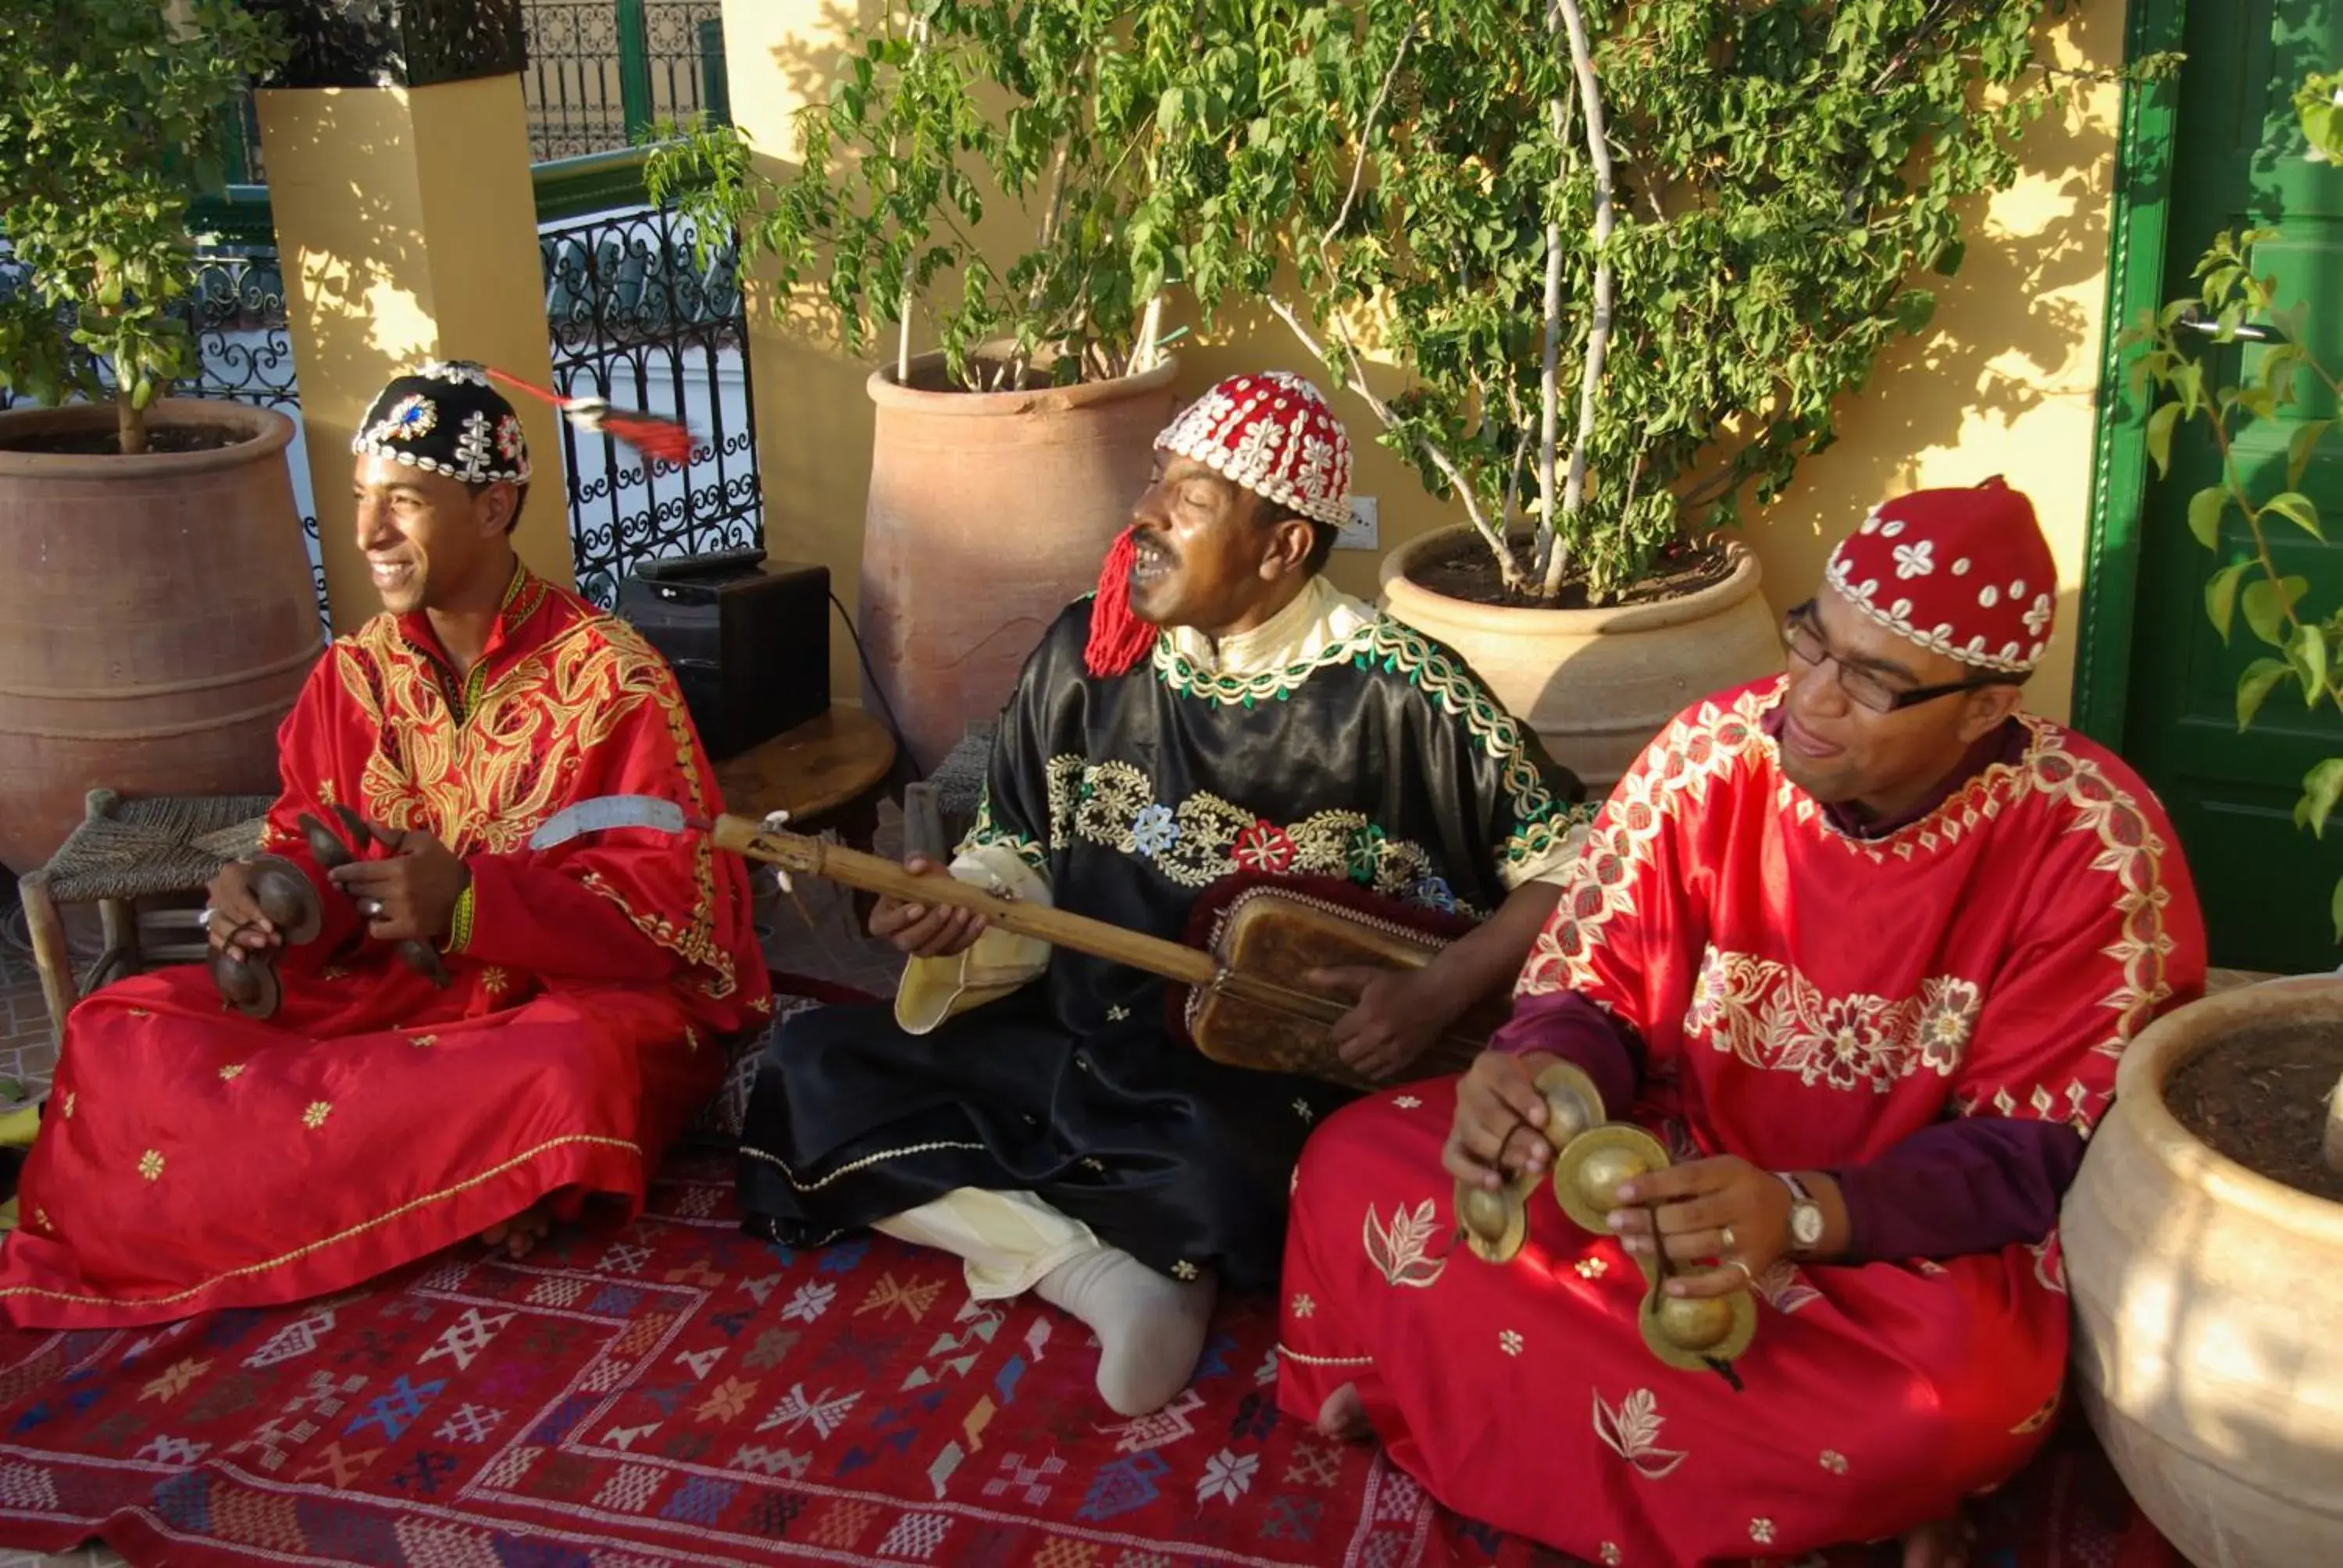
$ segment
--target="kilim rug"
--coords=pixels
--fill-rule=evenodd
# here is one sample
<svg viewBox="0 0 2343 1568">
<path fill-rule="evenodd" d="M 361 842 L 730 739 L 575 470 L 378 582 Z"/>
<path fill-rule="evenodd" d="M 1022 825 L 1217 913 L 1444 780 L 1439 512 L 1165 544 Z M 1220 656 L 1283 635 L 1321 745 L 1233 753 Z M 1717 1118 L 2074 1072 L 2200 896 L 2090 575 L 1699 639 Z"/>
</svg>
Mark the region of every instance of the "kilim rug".
<svg viewBox="0 0 2343 1568">
<path fill-rule="evenodd" d="M 219 1313 L 155 1331 L 0 1335 L 0 1543 L 57 1551 L 100 1534 L 135 1564 L 357 1563 L 440 1568 L 641 1568 L 647 1564 L 804 1563 L 1036 1568 L 1548 1565 L 1566 1561 L 1444 1513 L 1366 1448 L 1324 1442 L 1274 1410 L 1272 1302 L 1232 1302 L 1222 1315 L 1195 1385 L 1159 1415 L 1121 1422 L 1095 1402 L 1093 1350 L 1080 1325 L 1037 1302 L 970 1303 L 955 1261 L 875 1238 L 792 1252 L 738 1231 L 725 1159 L 694 1154 L 675 1162 L 637 1222 L 571 1229 L 520 1264 L 467 1247 L 344 1297 L 290 1309 Z M 2167 1560 L 2086 1438 L 2068 1434 L 2016 1484 L 1980 1504 L 1978 1568 L 2166 1568 Z"/>
</svg>

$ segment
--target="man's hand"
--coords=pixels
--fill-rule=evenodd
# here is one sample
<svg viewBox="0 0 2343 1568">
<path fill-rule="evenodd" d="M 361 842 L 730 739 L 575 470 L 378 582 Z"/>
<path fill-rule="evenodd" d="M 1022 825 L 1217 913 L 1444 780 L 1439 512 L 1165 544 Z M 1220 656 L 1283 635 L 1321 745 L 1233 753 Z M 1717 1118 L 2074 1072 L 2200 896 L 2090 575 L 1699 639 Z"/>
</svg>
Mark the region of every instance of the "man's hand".
<svg viewBox="0 0 2343 1568">
<path fill-rule="evenodd" d="M 1517 1175 L 1537 1176 L 1550 1166 L 1554 1151 L 1542 1131 L 1550 1112 L 1534 1081 L 1537 1073 L 1559 1058 L 1539 1051 L 1517 1056 L 1497 1051 L 1483 1051 L 1458 1084 L 1455 1120 L 1443 1153 L 1443 1163 L 1450 1175 L 1495 1191 Z"/>
<path fill-rule="evenodd" d="M 1791 1194 L 1780 1179 L 1738 1156 L 1723 1156 L 1674 1165 L 1622 1185 L 1609 1222 L 1627 1251 L 1646 1257 L 1664 1245 L 1666 1258 L 1679 1265 L 1717 1259 L 1736 1261 L 1669 1280 L 1669 1294 L 1692 1297 L 1721 1296 L 1747 1286 L 1790 1251 Z"/>
<path fill-rule="evenodd" d="M 369 824 L 370 832 L 393 851 L 389 859 L 351 862 L 327 872 L 336 886 L 353 898 L 371 936 L 383 940 L 437 940 L 447 934 L 457 901 L 469 883 L 469 872 L 460 859 L 428 832 L 419 829 L 399 831 Z"/>
<path fill-rule="evenodd" d="M 283 944 L 283 937 L 261 911 L 251 887 L 252 864 L 244 859 L 226 862 L 207 886 L 208 910 L 206 924 L 207 944 L 215 951 L 224 951 L 236 962 L 260 957 Z"/>
<path fill-rule="evenodd" d="M 872 936 L 890 942 L 905 954 L 923 958 L 949 958 L 963 952 L 978 940 L 989 922 L 978 911 L 945 904 L 923 904 L 882 897 L 873 909 L 868 927 Z M 916 876 L 936 876 L 950 879 L 949 869 L 916 854 L 905 859 L 905 869 Z"/>
<path fill-rule="evenodd" d="M 1375 1081 L 1388 1080 L 1415 1060 L 1453 1020 L 1459 1010 L 1453 989 L 1432 982 L 1429 970 L 1402 970 L 1352 966 L 1311 970 L 1303 979 L 1303 985 L 1352 1001 L 1354 1006 L 1330 1028 L 1329 1038 L 1344 1064 Z"/>
</svg>

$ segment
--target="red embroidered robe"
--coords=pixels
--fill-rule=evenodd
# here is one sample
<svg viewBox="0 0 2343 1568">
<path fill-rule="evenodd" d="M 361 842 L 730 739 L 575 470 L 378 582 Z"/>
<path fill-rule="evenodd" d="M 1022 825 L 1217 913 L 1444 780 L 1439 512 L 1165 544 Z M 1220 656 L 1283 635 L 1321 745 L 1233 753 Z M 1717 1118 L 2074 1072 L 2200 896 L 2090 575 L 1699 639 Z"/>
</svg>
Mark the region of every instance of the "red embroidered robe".
<svg viewBox="0 0 2343 1568">
<path fill-rule="evenodd" d="M 200 966 L 136 976 L 95 993 L 73 1010 L 42 1131 L 21 1175 L 19 1230 L 0 1251 L 0 1315 L 22 1327 L 130 1325 L 330 1293 L 482 1231 L 551 1194 L 565 1213 L 596 1192 L 638 1205 L 658 1155 L 720 1081 L 723 1034 L 756 1026 L 771 1009 L 743 866 L 697 839 L 608 832 L 535 854 L 526 847 L 532 829 L 565 804 L 609 792 L 657 793 L 705 815 L 718 803 L 711 774 L 669 670 L 628 626 L 522 571 L 477 667 L 459 678 L 422 616 L 379 617 L 328 649 L 279 733 L 282 792 L 266 825 L 265 849 L 299 862 L 320 890 L 328 919 L 317 941 L 279 950 L 285 1002 L 265 1023 L 226 1010 Z M 399 963 L 309 857 L 296 822 L 306 811 L 331 823 L 336 801 L 393 829 L 426 828 L 467 861 L 472 887 L 449 938 L 444 991 Z"/>
<path fill-rule="evenodd" d="M 2201 992 L 2206 961 L 2201 920 L 2172 829 L 2150 793 L 2119 760 L 2077 734 L 2034 719 L 2017 761 L 1989 765 L 1930 814 L 1875 840 L 1845 837 L 1784 777 L 1763 720 L 1782 689 L 1778 678 L 1708 700 L 1674 721 L 1619 784 L 1520 983 L 1524 997 L 1574 990 L 1634 1028 L 1649 1050 L 1640 1096 L 1610 1114 L 1653 1127 L 1681 1158 L 1735 1153 L 1772 1171 L 1858 1167 L 1946 1115 L 2057 1119 L 2086 1131 L 2106 1108 L 2122 1046 L 2159 1010 Z M 1302 1419 L 1351 1382 L 1393 1458 L 1451 1508 L 1598 1563 L 1661 1566 L 1799 1553 L 1906 1531 L 2010 1476 L 2037 1447 L 2056 1412 L 2066 1350 L 2067 1308 L 2055 1238 L 1968 1256 L 1773 1269 L 1761 1278 L 1757 1338 L 1726 1379 L 1670 1369 L 1646 1351 L 1635 1323 L 1644 1277 L 1614 1241 L 1581 1232 L 1542 1186 L 1531 1194 L 1529 1244 L 1511 1264 L 1494 1267 L 1453 1246 L 1453 1182 L 1440 1164 L 1455 1103 L 1453 1081 L 1380 1094 L 1332 1117 L 1304 1151 L 1294 1197 L 1284 1283 L 1281 1404 Z"/>
</svg>

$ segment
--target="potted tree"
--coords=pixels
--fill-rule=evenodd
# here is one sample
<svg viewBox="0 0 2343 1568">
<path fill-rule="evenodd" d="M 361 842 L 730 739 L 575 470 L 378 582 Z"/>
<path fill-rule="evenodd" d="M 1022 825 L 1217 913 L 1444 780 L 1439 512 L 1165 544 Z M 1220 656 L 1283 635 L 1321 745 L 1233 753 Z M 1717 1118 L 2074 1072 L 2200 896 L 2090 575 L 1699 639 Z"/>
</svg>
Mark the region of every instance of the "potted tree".
<svg viewBox="0 0 2343 1568">
<path fill-rule="evenodd" d="M 1583 778 L 1608 782 L 1684 701 L 1779 666 L 1778 640 L 1753 557 L 1725 535 L 1745 498 L 1770 498 L 1833 434 L 1836 399 L 1864 385 L 1883 346 L 1926 325 L 1934 302 L 1919 278 L 1959 266 L 1963 199 L 2011 183 L 2016 138 L 2050 95 L 2031 44 L 2039 0 L 1989 0 L 1960 6 L 1728 7 L 1694 0 L 1552 0 L 1539 6 L 1267 7 L 1251 48 L 1203 52 L 1163 107 L 1162 162 L 1203 164 L 1222 200 L 1195 206 L 1182 230 L 1169 189 L 1141 207 L 1140 228 L 1207 297 L 1258 299 L 1375 411 L 1383 437 L 1464 520 L 1393 553 L 1383 571 L 1391 609 L 1455 648 Z M 1404 391 L 1378 396 L 1364 359 L 1377 347 L 1406 368 Z"/>
<path fill-rule="evenodd" d="M 40 863 L 82 815 L 84 792 L 101 784 L 130 794 L 265 791 L 275 788 L 273 737 L 320 645 L 314 594 L 284 456 L 293 427 L 273 411 L 167 395 L 198 368 L 184 310 L 195 271 L 186 218 L 191 196 L 216 176 L 224 108 L 277 54 L 270 31 L 232 0 L 195 0 L 176 8 L 120 0 L 45 0 L 13 15 L 0 45 L 0 235 L 12 256 L 0 305 L 0 390 L 45 407 L 0 412 L 0 860 L 23 872 Z"/>
<path fill-rule="evenodd" d="M 793 172 L 773 178 L 745 135 L 730 127 L 662 128 L 669 141 L 648 166 L 653 199 L 678 204 L 702 240 L 736 233 L 744 264 L 766 263 L 773 310 L 784 317 L 818 296 L 849 354 L 884 343 L 886 357 L 866 383 L 877 412 L 860 574 L 861 628 L 870 674 L 921 769 L 940 762 L 971 721 L 994 715 L 1039 636 L 1067 601 L 1088 588 L 1150 471 L 1152 438 L 1170 419 L 1175 364 L 1162 350 L 1160 286 L 1138 286 L 1126 259 L 1136 208 L 1156 173 L 1148 81 L 1167 40 L 1154 8 L 920 0 L 890 6 L 839 68 L 829 98 L 799 113 Z"/>
<path fill-rule="evenodd" d="M 2327 1293 L 2343 1263 L 2343 980 L 2314 976 L 2250 986 L 2179 1010 L 2144 1032 L 2122 1058 L 2117 1106 L 2099 1130 L 2065 1206 L 2061 1227 L 2077 1324 L 2077 1384 L 2085 1407 L 2125 1483 L 2157 1527 L 2196 1563 L 2292 1563 L 2343 1560 L 2343 1512 L 2335 1507 L 2334 1466 L 2343 1441 L 2343 1320 Z M 2343 704 L 2343 609 L 2315 605 L 2307 579 L 2281 572 L 2270 543 L 2276 530 L 2299 528 L 2322 541 L 2333 518 L 2305 477 L 2333 454 L 2338 375 L 2318 357 L 2308 307 L 2281 305 L 2271 280 L 2255 276 L 2252 253 L 2276 231 L 2219 235 L 2196 268 L 2201 287 L 2132 333 L 2137 372 L 2156 392 L 2147 433 L 2151 458 L 2168 477 L 2177 427 L 2205 420 L 2218 457 L 2217 477 L 2191 496 L 2188 526 L 2217 563 L 2207 585 L 2206 609 L 2225 640 L 2243 632 L 2268 650 L 2242 668 L 2235 689 L 2238 727 L 2251 726 L 2271 700 Z M 2343 73 L 2311 76 L 2295 101 L 2314 159 L 2343 162 Z M 2343 757 L 2308 770 L 2296 821 L 2321 836 L 2343 791 Z M 2232 382 L 2226 345 L 2259 345 L 2248 372 Z M 2333 907 L 2343 939 L 2343 885 Z"/>
</svg>

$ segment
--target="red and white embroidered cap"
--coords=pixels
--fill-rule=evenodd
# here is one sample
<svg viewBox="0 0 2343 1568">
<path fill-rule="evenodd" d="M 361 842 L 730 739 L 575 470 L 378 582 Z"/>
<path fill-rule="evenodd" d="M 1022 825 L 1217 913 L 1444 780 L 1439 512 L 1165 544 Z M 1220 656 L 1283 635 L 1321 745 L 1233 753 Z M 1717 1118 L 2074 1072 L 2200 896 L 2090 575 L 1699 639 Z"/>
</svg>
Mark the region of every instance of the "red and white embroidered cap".
<svg viewBox="0 0 2343 1568">
<path fill-rule="evenodd" d="M 1974 487 L 1917 490 L 1873 508 L 1858 530 L 1837 545 L 1825 571 L 1828 584 L 1871 618 L 1920 645 L 1961 662 L 2006 673 L 2027 674 L 2037 665 L 2052 636 L 2057 588 L 2054 560 L 2028 498 L 1996 476 Z"/>
<path fill-rule="evenodd" d="M 1157 450 L 1197 460 L 1243 487 L 1326 526 L 1340 528 L 1348 522 L 1352 457 L 1346 434 L 1317 388 L 1304 377 L 1272 370 L 1223 379 L 1183 410 L 1155 441 Z"/>
</svg>

